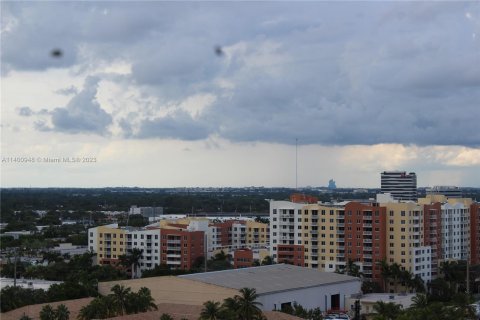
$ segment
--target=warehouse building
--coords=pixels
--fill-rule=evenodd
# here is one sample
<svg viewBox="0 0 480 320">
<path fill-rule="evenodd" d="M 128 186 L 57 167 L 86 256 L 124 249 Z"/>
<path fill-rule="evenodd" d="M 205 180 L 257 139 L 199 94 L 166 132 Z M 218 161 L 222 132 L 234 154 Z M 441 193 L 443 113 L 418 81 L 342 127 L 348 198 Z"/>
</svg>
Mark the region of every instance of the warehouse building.
<svg viewBox="0 0 480 320">
<path fill-rule="evenodd" d="M 334 310 L 344 310 L 350 307 L 345 303 L 349 297 L 361 293 L 361 282 L 359 278 L 333 273 L 323 272 L 313 269 L 284 264 L 266 266 L 202 273 L 179 276 L 180 278 L 193 280 L 209 284 L 238 290 L 245 287 L 254 288 L 259 296 L 257 301 L 262 303 L 264 311 L 284 309 L 296 302 L 308 309 L 319 308 L 323 311 Z"/>
</svg>

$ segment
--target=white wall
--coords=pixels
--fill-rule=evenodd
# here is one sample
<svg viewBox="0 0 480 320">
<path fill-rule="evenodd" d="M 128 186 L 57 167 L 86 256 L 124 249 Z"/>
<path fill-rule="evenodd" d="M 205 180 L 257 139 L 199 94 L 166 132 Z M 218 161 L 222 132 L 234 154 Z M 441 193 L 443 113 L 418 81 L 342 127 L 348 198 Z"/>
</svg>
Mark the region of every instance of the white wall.
<svg viewBox="0 0 480 320">
<path fill-rule="evenodd" d="M 277 250 L 277 245 L 282 243 L 282 234 L 285 230 L 281 227 L 283 226 L 282 221 L 281 210 L 294 210 L 294 222 L 290 224 L 294 226 L 294 237 L 287 236 L 287 240 L 294 240 L 294 244 L 298 246 L 300 238 L 297 236 L 298 232 L 298 226 L 302 224 L 298 222 L 298 210 L 302 209 L 305 204 L 299 203 L 295 203 L 288 201 L 276 201 L 270 200 L 270 254 L 276 262 Z M 273 214 L 273 210 L 276 210 L 276 214 Z"/>
<path fill-rule="evenodd" d="M 431 246 L 424 246 L 411 249 L 412 265 L 412 273 L 415 275 L 419 275 L 425 283 L 432 280 L 432 274 L 431 276 L 432 268 L 431 261 L 432 257 L 432 253 Z"/>
<path fill-rule="evenodd" d="M 331 308 L 331 295 L 340 294 L 340 308 L 345 310 L 345 301 L 353 294 L 357 294 L 361 292 L 361 284 L 360 280 L 355 280 L 344 283 L 339 283 L 295 290 L 273 293 L 261 294 L 257 300 L 263 304 L 262 310 L 266 311 L 270 311 L 275 309 L 280 310 L 282 303 L 294 302 L 295 301 L 304 307 L 304 308 L 311 309 L 319 307 L 323 312 Z M 327 304 L 325 304 L 325 295 L 327 298 Z"/>
<path fill-rule="evenodd" d="M 97 231 L 98 228 L 96 227 L 92 228 L 89 228 L 88 231 L 88 250 L 93 252 L 96 253 L 98 252 L 97 243 L 98 232 Z"/>
</svg>

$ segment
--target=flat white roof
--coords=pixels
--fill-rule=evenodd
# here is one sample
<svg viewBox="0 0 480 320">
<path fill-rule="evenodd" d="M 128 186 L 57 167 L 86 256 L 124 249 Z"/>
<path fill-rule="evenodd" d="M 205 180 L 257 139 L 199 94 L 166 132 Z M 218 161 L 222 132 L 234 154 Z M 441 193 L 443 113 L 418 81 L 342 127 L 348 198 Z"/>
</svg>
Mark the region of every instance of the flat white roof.
<svg viewBox="0 0 480 320">
<path fill-rule="evenodd" d="M 340 283 L 361 281 L 358 278 L 340 274 L 327 272 L 322 272 L 314 269 L 285 264 L 277 264 L 273 265 L 220 271 L 193 274 L 178 276 L 180 277 L 229 288 L 238 289 L 246 287 L 255 288 L 258 294 L 264 294 L 313 287 Z"/>
</svg>

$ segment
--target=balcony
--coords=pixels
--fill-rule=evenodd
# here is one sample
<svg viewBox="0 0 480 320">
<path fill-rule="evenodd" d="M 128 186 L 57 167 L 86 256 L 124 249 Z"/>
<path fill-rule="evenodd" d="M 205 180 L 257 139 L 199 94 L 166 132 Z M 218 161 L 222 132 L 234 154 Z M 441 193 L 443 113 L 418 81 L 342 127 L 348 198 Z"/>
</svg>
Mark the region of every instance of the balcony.
<svg viewBox="0 0 480 320">
<path fill-rule="evenodd" d="M 170 251 L 181 251 L 182 248 L 179 246 L 167 246 L 167 250 Z"/>
<path fill-rule="evenodd" d="M 342 235 L 346 234 L 345 233 L 345 231 L 343 230 L 337 230 L 337 234 Z"/>
<path fill-rule="evenodd" d="M 367 252 L 372 252 L 372 247 L 366 246 L 363 247 L 364 253 Z"/>
<path fill-rule="evenodd" d="M 363 241 L 363 243 L 372 243 L 372 239 L 364 238 Z"/>
<path fill-rule="evenodd" d="M 172 240 L 168 239 L 167 242 L 167 244 L 181 244 L 181 240 Z"/>
<path fill-rule="evenodd" d="M 337 227 L 343 227 L 346 225 L 343 223 L 337 223 Z"/>
<path fill-rule="evenodd" d="M 181 258 L 181 254 L 167 253 L 167 259 L 170 258 Z"/>
<path fill-rule="evenodd" d="M 363 231 L 363 235 L 370 235 L 371 236 L 372 235 L 372 231 Z"/>
<path fill-rule="evenodd" d="M 363 254 L 363 258 L 366 259 L 372 259 L 372 254 L 368 253 L 370 254 Z"/>
<path fill-rule="evenodd" d="M 181 261 L 171 260 L 167 260 L 167 265 L 181 265 Z"/>
</svg>

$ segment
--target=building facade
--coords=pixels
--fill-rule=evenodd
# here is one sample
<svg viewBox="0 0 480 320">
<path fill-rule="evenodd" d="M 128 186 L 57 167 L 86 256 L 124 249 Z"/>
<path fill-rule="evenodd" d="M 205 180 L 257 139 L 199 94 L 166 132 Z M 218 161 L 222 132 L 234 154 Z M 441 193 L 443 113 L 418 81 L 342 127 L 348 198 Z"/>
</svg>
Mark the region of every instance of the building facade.
<svg viewBox="0 0 480 320">
<path fill-rule="evenodd" d="M 399 200 L 406 201 L 404 200 L 417 201 L 417 181 L 416 174 L 412 172 L 407 174 L 405 171 L 385 171 L 381 173 L 381 192 L 391 194 L 394 199 Z"/>
</svg>

